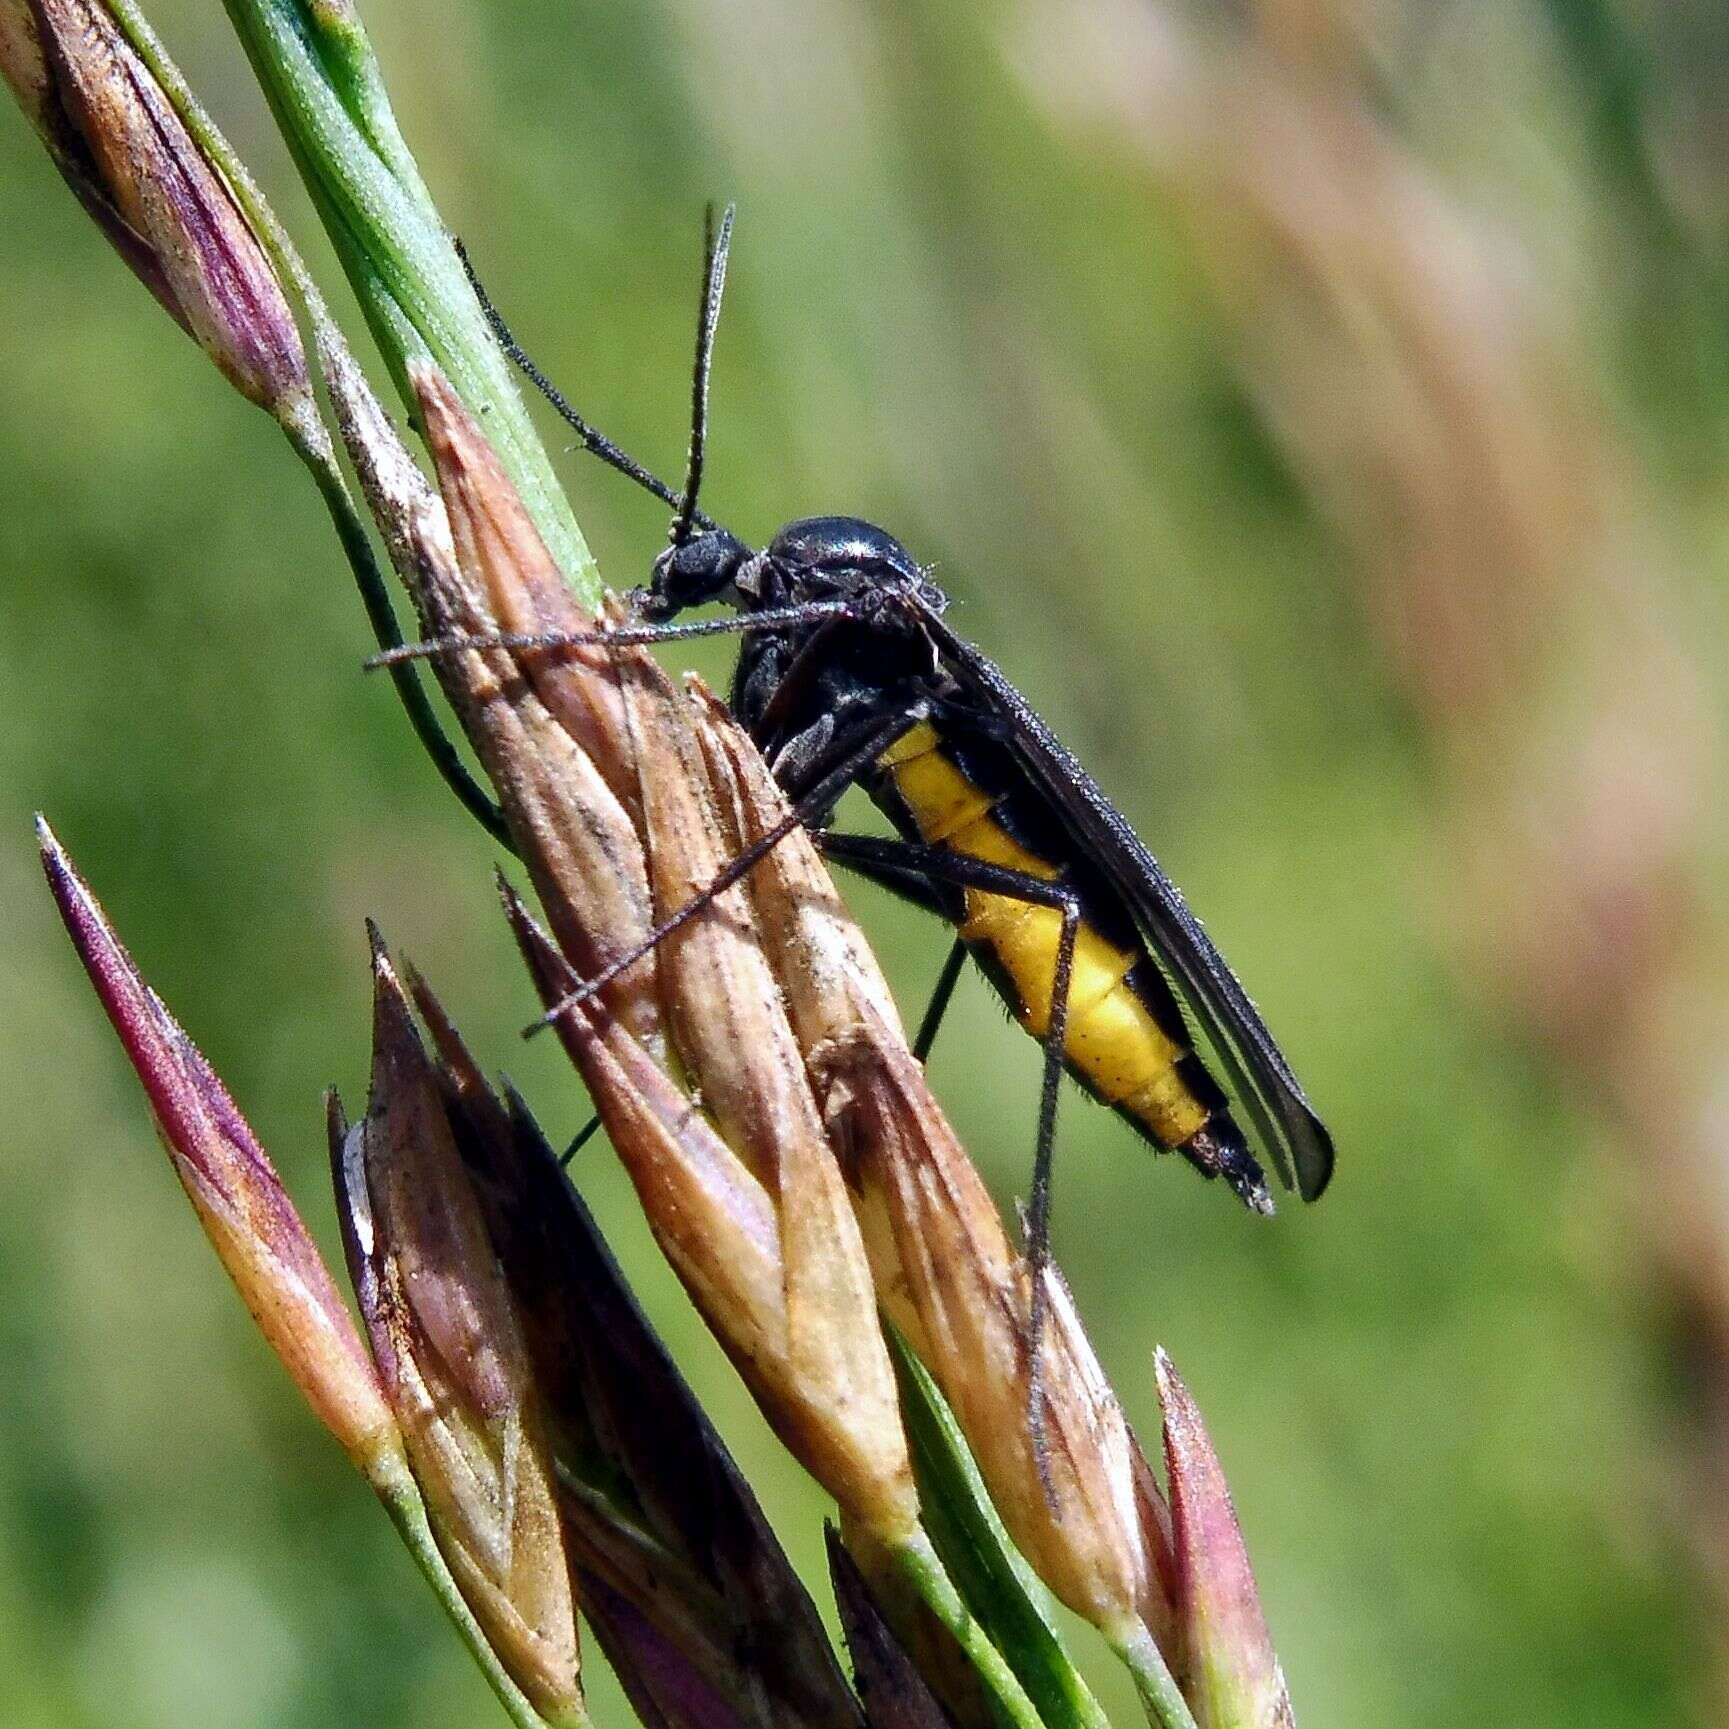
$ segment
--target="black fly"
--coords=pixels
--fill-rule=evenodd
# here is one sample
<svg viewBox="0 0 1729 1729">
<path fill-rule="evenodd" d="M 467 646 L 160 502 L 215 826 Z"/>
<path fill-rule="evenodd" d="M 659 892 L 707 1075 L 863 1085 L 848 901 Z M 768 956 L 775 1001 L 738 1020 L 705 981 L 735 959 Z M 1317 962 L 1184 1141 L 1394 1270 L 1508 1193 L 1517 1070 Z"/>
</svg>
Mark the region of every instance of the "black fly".
<svg viewBox="0 0 1729 1729">
<path fill-rule="evenodd" d="M 632 595 L 635 622 L 582 640 L 633 644 L 737 630 L 742 639 L 730 700 L 787 793 L 793 811 L 645 939 L 547 1014 L 547 1022 L 609 982 L 744 875 L 795 826 L 808 826 L 827 855 L 952 921 L 958 934 L 914 1046 L 925 1057 L 968 949 L 1046 1053 L 1027 1236 L 1035 1268 L 1048 1256 L 1049 1183 L 1060 1072 L 1065 1067 L 1151 1141 L 1225 1181 L 1253 1211 L 1271 1212 L 1271 1194 L 1236 1110 L 1286 1186 L 1314 1201 L 1333 1172 L 1333 1144 L 1252 1002 L 1156 859 L 1115 806 L 1000 670 L 945 622 L 946 597 L 896 539 L 868 522 L 840 516 L 793 521 L 757 552 L 699 511 L 709 373 L 733 218 L 730 207 L 707 244 L 693 390 L 692 438 L 685 486 L 677 493 L 587 424 L 529 360 L 475 281 L 500 343 L 593 452 L 675 509 L 669 547 L 656 559 L 649 587 Z M 851 785 L 862 785 L 899 832 L 897 840 L 828 831 L 835 804 Z M 569 636 L 504 635 L 420 644 L 377 661 L 493 643 L 529 651 L 571 644 Z M 718 600 L 735 610 L 727 619 L 681 621 L 686 610 Z M 1228 1094 L 1195 1046 L 1197 1028 Z"/>
</svg>

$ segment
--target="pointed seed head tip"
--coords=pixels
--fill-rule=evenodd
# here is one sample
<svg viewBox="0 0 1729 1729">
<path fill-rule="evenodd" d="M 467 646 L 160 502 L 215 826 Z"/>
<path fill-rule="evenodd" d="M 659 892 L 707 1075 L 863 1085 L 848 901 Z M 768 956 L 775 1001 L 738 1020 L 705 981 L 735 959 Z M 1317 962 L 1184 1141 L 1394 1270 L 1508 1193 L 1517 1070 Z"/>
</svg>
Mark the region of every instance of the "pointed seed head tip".
<svg viewBox="0 0 1729 1729">
<path fill-rule="evenodd" d="M 58 165 L 122 257 L 243 394 L 289 424 L 301 423 L 311 401 L 309 373 L 298 326 L 275 270 L 223 174 L 195 139 L 166 93 L 104 6 L 89 0 L 32 0 L 50 85 L 41 112 L 51 109 L 49 147 Z"/>
<path fill-rule="evenodd" d="M 211 1243 L 268 1341 L 316 1413 L 362 1470 L 370 1475 L 395 1448 L 395 1426 L 384 1406 L 375 1373 L 319 1252 L 263 1149 L 212 1068 L 139 973 L 96 901 L 50 833 L 42 854 L 60 911 L 97 994 L 143 1087 L 175 1172 Z"/>
<path fill-rule="evenodd" d="M 1204 1723 L 1240 1724 L 1274 1729 L 1290 1720 L 1289 1699 L 1270 1636 L 1246 1546 L 1224 1473 L 1198 1410 L 1166 1352 L 1160 1350 L 1154 1359 L 1164 1417 L 1166 1464 L 1177 1567 L 1176 1594 L 1180 1645 L 1188 1658 L 1184 1686 Z"/>
<path fill-rule="evenodd" d="M 51 893 L 81 952 L 85 942 L 92 934 L 107 932 L 106 920 L 61 844 L 43 816 L 38 813 L 35 823 L 41 861 Z"/>
<path fill-rule="evenodd" d="M 568 1704 L 577 1685 L 576 1631 L 551 1465 L 521 1323 L 470 1176 L 454 1136 L 455 1123 L 393 967 L 381 956 L 378 965 L 378 1014 L 372 1091 L 363 1133 L 347 1143 L 365 1168 L 349 1177 L 346 1225 L 367 1254 L 362 1302 L 381 1357 L 394 1369 L 386 1377 L 441 1552 L 504 1666 L 545 1715 Z"/>
</svg>

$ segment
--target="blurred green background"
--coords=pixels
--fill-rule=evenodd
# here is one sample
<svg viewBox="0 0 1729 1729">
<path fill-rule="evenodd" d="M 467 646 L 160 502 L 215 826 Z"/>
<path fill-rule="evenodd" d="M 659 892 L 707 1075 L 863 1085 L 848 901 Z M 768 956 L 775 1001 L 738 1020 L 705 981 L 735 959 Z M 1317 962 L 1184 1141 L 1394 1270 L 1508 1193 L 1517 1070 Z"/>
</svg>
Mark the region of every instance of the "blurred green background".
<svg viewBox="0 0 1729 1729">
<path fill-rule="evenodd" d="M 1254 1222 L 1075 1095 L 1064 1105 L 1056 1240 L 1102 1354 L 1141 1433 L 1157 1432 L 1150 1352 L 1167 1344 L 1204 1409 L 1231 1479 L 1301 1720 L 1338 1729 L 1493 1720 L 1533 1728 L 1719 1722 L 1726 1244 L 1721 799 L 1729 310 L 1728 24 L 1705 1 L 1302 2 L 1191 12 L 1134 0 L 369 1 L 364 7 L 426 177 L 527 344 L 603 428 L 663 472 L 682 461 L 702 201 L 734 196 L 741 210 L 716 379 L 709 507 L 748 535 L 821 509 L 879 518 L 940 569 L 961 628 L 1008 668 L 1111 789 L 1209 921 L 1336 1130 L 1341 1173 L 1324 1205 Z M 496 1711 L 367 1495 L 290 1392 L 205 1252 L 37 879 L 28 813 L 46 810 L 156 984 L 223 1072 L 332 1248 L 318 1091 L 365 1084 L 365 914 L 425 970 L 486 1058 L 521 1082 L 555 1134 L 586 1116 L 557 1051 L 515 1037 L 532 1006 L 488 882 L 494 854 L 419 757 L 385 683 L 361 676 L 366 631 L 318 502 L 269 422 L 232 394 L 105 250 L 15 113 L 0 114 L 0 759 L 0 1075 L 10 1123 L 0 1183 L 0 1723 L 467 1726 Z M 658 1260 L 610 1157 L 592 1154 L 581 1183 L 812 1579 L 823 1503 L 779 1453 Z M 932 1063 L 939 1090 L 1004 1201 L 1024 1190 L 1038 1073 L 1033 1053 L 971 979 Z M 158 0 L 152 18 L 321 266 L 330 262 L 218 7 Z M 576 508 L 613 583 L 640 581 L 664 531 L 661 508 L 575 456 L 565 459 Z M 857 892 L 910 1014 L 946 941 L 913 913 Z M 1082 1640 L 1124 1722 L 1128 1694 Z M 725 650 L 676 657 L 723 677 Z"/>
</svg>

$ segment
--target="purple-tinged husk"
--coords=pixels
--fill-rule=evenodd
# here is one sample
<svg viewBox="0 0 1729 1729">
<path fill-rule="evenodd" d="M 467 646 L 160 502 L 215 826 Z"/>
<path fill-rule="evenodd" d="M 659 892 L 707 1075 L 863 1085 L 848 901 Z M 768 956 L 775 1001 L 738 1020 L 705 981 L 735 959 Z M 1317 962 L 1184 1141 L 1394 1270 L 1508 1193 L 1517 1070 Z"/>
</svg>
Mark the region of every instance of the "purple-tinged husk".
<svg viewBox="0 0 1729 1729">
<path fill-rule="evenodd" d="M 512 1288 L 560 1466 L 559 1485 L 583 1606 L 616 1668 L 665 1663 L 668 1650 L 680 1653 L 679 1672 L 737 1710 L 758 1712 L 788 1729 L 856 1729 L 858 1715 L 812 1601 L 782 1551 L 747 1484 L 633 1298 L 585 1206 L 519 1097 L 493 1095 L 433 992 L 410 972 L 408 985 L 434 1048 L 440 1088 L 502 1269 Z M 692 1697 L 682 1681 L 668 1692 L 666 1675 L 639 1677 L 667 1711 Z"/>
<path fill-rule="evenodd" d="M 955 1729 L 953 1723 L 873 1599 L 867 1579 L 832 1525 L 826 1531 L 827 1554 L 839 1615 L 868 1729 Z"/>
<path fill-rule="evenodd" d="M 374 1052 L 369 1106 L 364 1121 L 345 1132 L 333 1105 L 331 1142 L 345 1245 L 373 1351 L 443 1558 L 492 1649 L 537 1712 L 550 1723 L 584 1721 L 574 1597 L 543 1412 L 515 1309 L 445 1113 L 443 1097 L 391 962 L 374 932 Z"/>
<path fill-rule="evenodd" d="M 264 1335 L 318 1416 L 366 1475 L 390 1480 L 401 1466 L 400 1437 L 374 1367 L 325 1264 L 270 1161 L 208 1062 L 144 980 L 99 905 L 43 818 L 37 824 L 44 871 L 74 946 L 143 1086 L 171 1164 L 213 1246 Z"/>
<path fill-rule="evenodd" d="M 131 269 L 245 395 L 287 423 L 312 414 L 309 370 L 295 316 L 269 257 L 223 175 L 188 129 L 174 105 L 100 0 L 28 0 L 28 23 L 9 0 L 7 25 L 0 33 L 1 64 L 61 174 Z"/>
<path fill-rule="evenodd" d="M 1200 1729 L 1295 1729 L 1287 1686 L 1270 1637 L 1246 1547 L 1224 1473 L 1195 1404 L 1165 1351 L 1158 1351 L 1155 1364 L 1163 1413 L 1164 1445 L 1176 1568 L 1177 1674 Z"/>
</svg>

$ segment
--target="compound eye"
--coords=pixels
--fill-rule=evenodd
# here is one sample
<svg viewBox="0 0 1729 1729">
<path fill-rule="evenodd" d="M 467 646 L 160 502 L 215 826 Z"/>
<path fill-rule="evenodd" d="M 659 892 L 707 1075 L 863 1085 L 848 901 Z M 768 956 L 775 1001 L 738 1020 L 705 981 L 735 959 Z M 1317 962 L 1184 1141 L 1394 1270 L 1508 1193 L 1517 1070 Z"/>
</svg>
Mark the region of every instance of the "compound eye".
<svg viewBox="0 0 1729 1729">
<path fill-rule="evenodd" d="M 663 622 L 672 617 L 682 604 L 673 598 L 674 580 L 669 568 L 674 549 L 669 549 L 657 557 L 653 565 L 649 585 L 632 590 L 631 599 L 634 612 L 638 617 L 651 622 Z"/>
<path fill-rule="evenodd" d="M 643 616 L 662 621 L 685 609 L 702 605 L 721 596 L 733 581 L 747 552 L 735 538 L 721 531 L 709 531 L 662 553 L 655 562 L 651 585 L 641 609 Z"/>
</svg>

